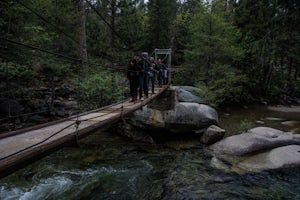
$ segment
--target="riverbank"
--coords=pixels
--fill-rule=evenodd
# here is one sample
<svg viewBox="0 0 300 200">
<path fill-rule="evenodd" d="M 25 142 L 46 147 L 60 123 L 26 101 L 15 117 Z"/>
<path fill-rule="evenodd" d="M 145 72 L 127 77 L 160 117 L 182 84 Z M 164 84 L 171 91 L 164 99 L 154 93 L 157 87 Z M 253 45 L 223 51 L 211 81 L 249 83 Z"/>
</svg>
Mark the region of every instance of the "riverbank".
<svg viewBox="0 0 300 200">
<path fill-rule="evenodd" d="M 300 113 L 300 108 L 299 104 L 298 106 L 293 106 L 295 105 L 287 106 L 279 105 L 277 106 L 268 106 L 268 109 L 272 111 L 284 112 L 289 113 Z"/>
<path fill-rule="evenodd" d="M 68 147 L 58 151 L 28 166 L 5 178 L 0 180 L 0 199 L 6 200 L 11 199 L 104 199 L 216 199 L 298 199 L 300 192 L 299 182 L 300 176 L 300 169 L 298 168 L 256 173 L 249 173 L 241 175 L 230 171 L 210 154 L 198 140 L 182 138 L 162 144 L 149 144 L 134 142 L 111 132 L 103 132 L 97 131 L 79 142 L 79 147 Z M 300 121 L 300 113 L 292 113 L 270 110 L 268 106 L 258 105 L 252 105 L 244 108 L 227 108 L 226 112 L 219 110 L 220 127 L 226 129 L 226 136 L 239 133 L 242 125 L 261 126 L 261 124 L 282 130 L 294 128 L 282 123 L 288 121 Z"/>
<path fill-rule="evenodd" d="M 250 105 L 241 107 L 243 106 L 226 107 L 218 110 L 220 118 L 220 122 L 219 123 L 220 127 L 226 130 L 226 136 L 235 135 L 255 127 L 260 126 L 265 126 L 270 127 L 284 131 L 289 132 L 293 132 L 297 133 L 300 128 L 299 124 L 295 123 L 291 126 L 288 122 L 293 121 L 295 122 L 300 121 L 300 114 L 299 112 L 300 106 L 284 106 L 280 105 L 276 106 L 254 105 Z"/>
<path fill-rule="evenodd" d="M 300 175 L 300 169 L 284 170 L 273 172 L 268 172 L 240 175 L 221 169 L 218 162 L 196 141 L 178 141 L 163 145 L 147 145 L 142 143 L 130 142 L 122 137 L 111 133 L 98 131 L 80 142 L 78 148 L 72 147 L 64 148 L 45 158 L 5 178 L 0 180 L 0 199 L 6 200 L 10 199 L 34 199 L 38 200 L 47 199 L 130 199 L 143 199 L 147 200 L 158 199 L 166 200 L 171 199 L 261 199 L 296 199 L 300 193 L 299 181 Z"/>
</svg>

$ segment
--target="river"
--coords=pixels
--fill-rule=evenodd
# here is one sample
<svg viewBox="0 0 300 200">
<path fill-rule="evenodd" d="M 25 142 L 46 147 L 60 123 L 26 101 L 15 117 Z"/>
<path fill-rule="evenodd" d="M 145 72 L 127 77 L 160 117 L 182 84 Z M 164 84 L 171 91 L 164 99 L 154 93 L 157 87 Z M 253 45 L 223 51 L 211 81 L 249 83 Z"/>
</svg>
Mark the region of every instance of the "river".
<svg viewBox="0 0 300 200">
<path fill-rule="evenodd" d="M 296 168 L 283 170 L 257 173 L 250 173 L 241 175 L 230 171 L 214 168 L 212 164 L 212 155 L 196 140 L 176 140 L 157 145 L 150 145 L 133 142 L 112 133 L 99 131 L 80 141 L 79 147 L 70 147 L 64 148 L 0 180 L 0 200 L 7 200 L 19 199 L 23 200 L 42 199 L 98 199 L 163 199 L 167 200 L 172 199 L 300 199 L 300 168 Z M 268 126 L 287 131 L 295 131 L 299 130 L 300 113 L 271 110 L 264 106 L 252 106 L 244 108 L 226 109 L 219 111 L 221 127 L 226 129 L 228 136 L 255 126 Z"/>
</svg>

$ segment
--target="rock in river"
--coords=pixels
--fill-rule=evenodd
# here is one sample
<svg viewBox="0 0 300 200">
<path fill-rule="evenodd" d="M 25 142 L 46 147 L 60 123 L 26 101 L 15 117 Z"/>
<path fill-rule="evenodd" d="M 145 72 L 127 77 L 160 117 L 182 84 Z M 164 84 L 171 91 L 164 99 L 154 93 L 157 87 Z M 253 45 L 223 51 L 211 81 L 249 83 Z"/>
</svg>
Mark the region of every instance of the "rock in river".
<svg viewBox="0 0 300 200">
<path fill-rule="evenodd" d="M 289 145 L 287 146 L 279 147 L 266 152 L 257 154 L 250 157 L 243 161 L 238 164 L 238 167 L 244 170 L 254 172 L 266 170 L 279 169 L 283 168 L 298 167 L 300 166 L 300 146 L 298 145 Z"/>
<path fill-rule="evenodd" d="M 205 144 L 212 144 L 220 140 L 224 137 L 225 133 L 225 130 L 220 128 L 219 127 L 215 125 L 212 125 L 206 129 L 201 137 L 200 141 Z"/>
<path fill-rule="evenodd" d="M 209 126 L 218 124 L 218 116 L 217 111 L 213 108 L 206 104 L 202 104 L 205 102 L 201 98 L 182 88 L 185 88 L 191 91 L 196 90 L 194 87 L 180 86 L 175 87 L 171 87 L 166 91 L 159 97 L 149 104 L 145 106 L 141 109 L 136 111 L 125 120 L 125 122 L 138 129 L 146 132 L 153 135 L 159 132 L 159 137 L 163 137 L 170 133 L 173 136 L 177 134 L 182 135 L 185 133 L 189 133 L 193 134 L 201 130 L 205 130 Z M 135 139 L 135 136 L 128 136 Z"/>
<path fill-rule="evenodd" d="M 239 155 L 243 155 L 263 150 L 267 150 L 283 146 L 295 144 L 300 145 L 300 135 L 296 135 L 271 128 L 265 127 L 258 127 L 252 129 L 245 133 L 228 137 L 214 144 L 210 147 L 216 154 Z"/>
<path fill-rule="evenodd" d="M 238 173 L 251 172 L 256 172 L 260 171 L 294 167 L 300 167 L 300 135 L 282 131 L 266 127 L 258 127 L 252 129 L 245 133 L 228 137 L 208 147 L 212 149 L 216 157 L 223 159 L 232 164 L 232 169 Z"/>
<path fill-rule="evenodd" d="M 181 103 L 176 103 L 173 109 L 164 111 L 161 111 L 147 107 L 145 107 L 141 110 L 136 111 L 132 119 L 132 124 L 140 128 L 147 129 L 147 130 L 154 129 L 164 129 L 169 131 L 178 133 L 183 132 L 193 132 L 199 129 L 218 123 L 218 115 L 215 109 L 207 105 L 194 103 L 179 102 Z"/>
</svg>

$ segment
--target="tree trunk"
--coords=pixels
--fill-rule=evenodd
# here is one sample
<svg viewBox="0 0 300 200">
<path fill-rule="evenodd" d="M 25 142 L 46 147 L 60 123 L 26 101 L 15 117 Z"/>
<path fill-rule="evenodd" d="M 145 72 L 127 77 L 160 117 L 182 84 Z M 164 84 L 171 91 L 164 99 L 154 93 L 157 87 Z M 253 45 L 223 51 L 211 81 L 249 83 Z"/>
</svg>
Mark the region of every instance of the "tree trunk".
<svg viewBox="0 0 300 200">
<path fill-rule="evenodd" d="M 111 48 L 114 49 L 115 45 L 115 32 L 114 34 L 115 28 L 115 22 L 116 6 L 116 0 L 111 0 L 111 29 L 112 27 L 111 32 Z"/>
<path fill-rule="evenodd" d="M 87 73 L 87 54 L 86 35 L 86 22 L 85 13 L 84 0 L 73 0 L 76 11 L 77 25 L 77 29 L 78 45 L 77 49 L 78 55 L 82 62 L 83 69 L 85 74 Z"/>
<path fill-rule="evenodd" d="M 205 75 L 205 78 L 207 82 L 206 85 L 208 85 L 208 81 L 209 83 L 212 79 L 209 74 L 210 74 L 209 72 L 211 68 L 212 60 L 212 43 L 211 38 L 213 34 L 212 31 L 212 19 L 210 14 L 209 21 L 209 35 L 208 42 L 209 50 L 207 58 L 207 63 Z"/>
<path fill-rule="evenodd" d="M 289 59 L 288 70 L 288 81 L 290 84 L 292 77 L 292 62 L 293 64 L 292 58 Z"/>
</svg>

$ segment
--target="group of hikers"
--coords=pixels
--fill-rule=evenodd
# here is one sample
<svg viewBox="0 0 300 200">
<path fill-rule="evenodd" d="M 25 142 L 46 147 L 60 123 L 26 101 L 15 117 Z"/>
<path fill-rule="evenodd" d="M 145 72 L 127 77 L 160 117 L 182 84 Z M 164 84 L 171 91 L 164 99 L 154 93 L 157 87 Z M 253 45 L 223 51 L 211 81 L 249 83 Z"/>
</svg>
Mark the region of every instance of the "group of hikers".
<svg viewBox="0 0 300 200">
<path fill-rule="evenodd" d="M 142 52 L 141 57 L 137 53 L 131 61 L 130 59 L 130 63 L 128 67 L 127 74 L 128 80 L 129 78 L 130 88 L 131 102 L 137 102 L 139 95 L 139 100 L 144 100 L 144 97 L 148 99 L 149 93 L 149 84 L 151 81 L 151 90 L 152 94 L 156 94 L 155 93 L 154 89 L 156 81 L 158 82 L 158 86 L 161 87 L 164 85 L 168 84 L 168 76 L 169 74 L 167 65 L 163 63 L 161 59 L 157 59 L 157 63 L 153 57 L 148 58 L 148 52 Z"/>
</svg>

